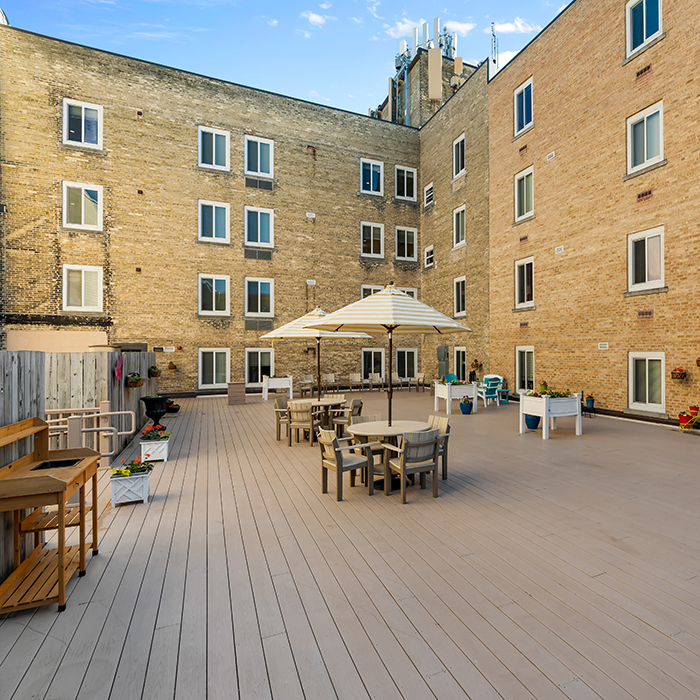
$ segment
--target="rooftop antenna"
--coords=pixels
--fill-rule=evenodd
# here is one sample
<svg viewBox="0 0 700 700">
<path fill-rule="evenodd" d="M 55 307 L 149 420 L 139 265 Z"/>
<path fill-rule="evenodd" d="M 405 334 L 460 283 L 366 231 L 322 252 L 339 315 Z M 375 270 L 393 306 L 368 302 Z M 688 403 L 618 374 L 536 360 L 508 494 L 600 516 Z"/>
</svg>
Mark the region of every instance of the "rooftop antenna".
<svg viewBox="0 0 700 700">
<path fill-rule="evenodd" d="M 493 21 L 491 24 L 491 60 L 495 69 L 493 73 L 498 72 L 498 41 L 497 36 L 495 30 L 495 24 Z"/>
</svg>

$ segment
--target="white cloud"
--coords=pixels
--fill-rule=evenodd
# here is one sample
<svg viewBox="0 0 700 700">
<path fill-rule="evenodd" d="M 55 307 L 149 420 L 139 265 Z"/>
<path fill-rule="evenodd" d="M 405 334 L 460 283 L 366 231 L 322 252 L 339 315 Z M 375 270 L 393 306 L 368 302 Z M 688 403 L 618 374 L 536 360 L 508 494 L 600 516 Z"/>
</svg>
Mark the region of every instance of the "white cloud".
<svg viewBox="0 0 700 700">
<path fill-rule="evenodd" d="M 319 6 L 323 9 L 328 9 L 332 6 L 330 2 L 325 2 Z"/>
<path fill-rule="evenodd" d="M 273 27 L 278 25 L 278 21 L 277 19 L 273 19 L 269 21 L 268 20 L 268 25 L 273 26 Z"/>
<path fill-rule="evenodd" d="M 376 18 L 379 19 L 384 19 L 380 16 L 379 16 L 376 8 L 382 3 L 378 0 L 376 0 L 376 2 L 368 4 L 367 10 Z"/>
<path fill-rule="evenodd" d="M 372 36 L 371 38 L 370 36 L 370 41 L 378 41 L 379 39 L 379 37 L 377 36 Z"/>
<path fill-rule="evenodd" d="M 542 28 L 538 25 L 529 23 L 517 16 L 513 22 L 505 23 L 495 23 L 495 28 L 496 32 L 505 33 L 525 33 L 538 32 Z M 484 29 L 484 33 L 491 33 L 491 27 Z"/>
<path fill-rule="evenodd" d="M 350 17 L 351 20 L 358 24 L 358 25 L 363 23 L 363 19 L 361 18 L 354 17 Z"/>
<path fill-rule="evenodd" d="M 314 90 L 311 90 L 309 93 L 309 97 L 318 97 L 320 96 L 319 93 Z"/>
<path fill-rule="evenodd" d="M 478 26 L 474 23 L 466 22 L 459 22 L 450 20 L 446 22 L 444 26 L 447 31 L 456 33 L 460 36 L 465 37 L 472 30 Z"/>
<path fill-rule="evenodd" d="M 305 30 L 297 30 L 297 33 L 304 37 L 306 39 L 308 39 L 312 37 L 311 33 Z"/>
<path fill-rule="evenodd" d="M 386 25 L 386 33 L 395 39 L 405 37 L 411 37 L 413 28 L 420 28 L 425 21 L 423 18 L 418 21 L 407 20 L 397 21 L 394 27 Z"/>
<path fill-rule="evenodd" d="M 310 11 L 306 11 L 302 12 L 300 16 L 308 19 L 311 24 L 315 26 L 322 27 L 326 24 L 326 18 L 318 14 L 314 13 Z"/>
</svg>

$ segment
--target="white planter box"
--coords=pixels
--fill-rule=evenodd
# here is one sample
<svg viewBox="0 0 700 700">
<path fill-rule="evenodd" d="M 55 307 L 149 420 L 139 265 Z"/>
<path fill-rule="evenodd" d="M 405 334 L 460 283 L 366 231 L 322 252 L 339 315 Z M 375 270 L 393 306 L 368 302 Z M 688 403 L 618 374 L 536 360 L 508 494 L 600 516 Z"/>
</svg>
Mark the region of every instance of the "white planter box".
<svg viewBox="0 0 700 700">
<path fill-rule="evenodd" d="M 552 398 L 548 395 L 536 397 L 522 394 L 520 398 L 520 434 L 526 433 L 525 415 L 541 416 L 542 420 L 542 439 L 549 439 L 550 421 L 552 430 L 556 430 L 556 418 L 564 416 L 576 416 L 576 435 L 580 436 L 582 432 L 581 394 L 575 394 L 569 397 L 557 398 Z"/>
<path fill-rule="evenodd" d="M 474 384 L 464 384 L 460 385 L 448 384 L 441 384 L 436 381 L 434 384 L 434 411 L 439 412 L 439 399 L 444 399 L 446 402 L 446 413 L 450 416 L 452 400 L 460 400 L 464 397 L 470 397 L 473 402 L 473 413 L 476 413 L 478 409 L 477 400 L 477 386 Z"/>
<path fill-rule="evenodd" d="M 287 390 L 289 399 L 293 398 L 293 375 L 287 375 L 289 376 L 278 378 L 271 378 L 268 376 L 263 376 L 263 399 L 268 401 L 268 391 L 283 388 Z"/>
<path fill-rule="evenodd" d="M 115 507 L 117 504 L 135 502 L 139 501 L 144 503 L 148 502 L 150 490 L 150 472 L 145 472 L 126 476 L 114 477 L 110 478 L 112 498 L 112 507 Z"/>
<path fill-rule="evenodd" d="M 169 439 L 164 440 L 152 441 L 140 441 L 141 456 L 141 460 L 150 462 L 157 461 L 167 462 L 168 452 L 168 447 Z"/>
</svg>

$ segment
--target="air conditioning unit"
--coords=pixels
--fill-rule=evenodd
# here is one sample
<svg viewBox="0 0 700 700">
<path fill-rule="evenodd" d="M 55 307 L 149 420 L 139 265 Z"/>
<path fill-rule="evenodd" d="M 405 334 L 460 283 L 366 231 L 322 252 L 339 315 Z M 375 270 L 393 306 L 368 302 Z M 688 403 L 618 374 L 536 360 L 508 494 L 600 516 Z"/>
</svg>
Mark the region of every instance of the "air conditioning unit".
<svg viewBox="0 0 700 700">
<path fill-rule="evenodd" d="M 154 346 L 153 348 L 153 352 L 175 352 L 176 350 L 175 346 Z"/>
</svg>

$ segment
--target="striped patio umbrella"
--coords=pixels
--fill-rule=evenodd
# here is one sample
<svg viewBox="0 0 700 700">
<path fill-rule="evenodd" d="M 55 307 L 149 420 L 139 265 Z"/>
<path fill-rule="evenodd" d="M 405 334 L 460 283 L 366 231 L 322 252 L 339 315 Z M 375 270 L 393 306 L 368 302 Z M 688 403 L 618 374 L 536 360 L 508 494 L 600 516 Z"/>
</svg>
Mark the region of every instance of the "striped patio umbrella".
<svg viewBox="0 0 700 700">
<path fill-rule="evenodd" d="M 356 339 L 371 338 L 366 333 L 350 331 L 337 333 L 308 327 L 312 323 L 319 321 L 329 315 L 319 307 L 301 317 L 282 326 L 262 336 L 261 339 L 275 340 L 279 339 L 296 340 L 315 339 L 317 344 L 317 375 L 318 397 L 321 398 L 321 373 L 320 350 L 322 339 Z"/>
<path fill-rule="evenodd" d="M 314 328 L 328 331 L 345 332 L 389 333 L 388 421 L 390 426 L 392 419 L 392 351 L 393 334 L 398 333 L 447 334 L 471 330 L 431 307 L 398 290 L 391 282 L 385 289 L 362 299 L 325 316 L 320 320 L 309 325 Z"/>
</svg>

